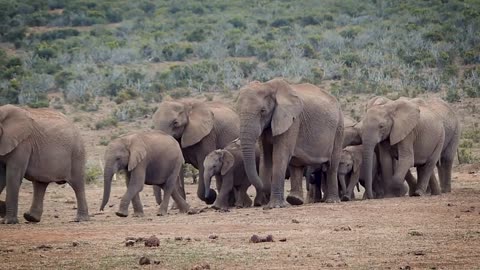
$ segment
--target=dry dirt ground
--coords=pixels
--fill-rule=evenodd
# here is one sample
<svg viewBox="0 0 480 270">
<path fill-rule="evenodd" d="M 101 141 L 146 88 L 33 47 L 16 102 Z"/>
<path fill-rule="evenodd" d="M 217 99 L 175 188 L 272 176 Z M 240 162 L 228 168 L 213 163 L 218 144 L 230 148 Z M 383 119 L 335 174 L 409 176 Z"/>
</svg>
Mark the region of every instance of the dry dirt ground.
<svg viewBox="0 0 480 270">
<path fill-rule="evenodd" d="M 457 169 L 454 175 L 453 193 L 434 197 L 385 199 L 332 204 L 314 204 L 266 211 L 260 208 L 234 209 L 227 213 L 220 213 L 210 209 L 195 215 L 179 214 L 177 210 L 171 210 L 168 216 L 156 216 L 157 207 L 150 187 L 146 187 L 142 193 L 142 201 L 145 206 L 145 217 L 139 218 L 130 217 L 121 218 L 114 215 L 125 188 L 120 178 L 115 182 L 108 208 L 103 212 L 98 211 L 101 200 L 103 188 L 100 183 L 87 185 L 91 221 L 83 223 L 71 223 L 75 215 L 75 196 L 69 186 L 50 185 L 45 199 L 45 210 L 41 223 L 29 225 L 20 215 L 21 225 L 0 225 L 0 269 L 191 269 L 195 266 L 208 264 L 211 269 L 454 269 L 480 269 L 480 179 L 478 167 Z M 155 234 L 160 240 L 160 246 L 149 248 L 139 241 L 132 247 L 125 247 L 125 237 L 148 237 Z M 32 194 L 32 184 L 26 180 L 21 189 L 20 213 L 28 209 Z M 187 199 L 191 205 L 200 209 L 205 206 L 196 198 L 196 186 L 187 184 Z M 248 241 L 254 233 L 260 236 L 273 235 L 274 242 L 252 244 Z M 139 266 L 139 259 L 143 256 L 158 261 L 157 265 Z M 286 238 L 286 242 L 280 242 L 280 238 Z"/>
</svg>

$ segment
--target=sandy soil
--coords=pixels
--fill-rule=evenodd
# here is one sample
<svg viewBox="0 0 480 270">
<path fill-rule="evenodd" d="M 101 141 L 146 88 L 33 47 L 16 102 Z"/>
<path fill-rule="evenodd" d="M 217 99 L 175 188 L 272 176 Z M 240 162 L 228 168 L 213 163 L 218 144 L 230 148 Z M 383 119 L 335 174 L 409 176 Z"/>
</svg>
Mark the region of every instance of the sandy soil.
<svg viewBox="0 0 480 270">
<path fill-rule="evenodd" d="M 146 187 L 142 194 L 142 201 L 145 206 L 145 217 L 139 218 L 130 217 L 120 218 L 114 214 L 125 188 L 120 178 L 115 184 L 109 206 L 104 212 L 98 212 L 103 190 L 101 183 L 87 186 L 91 218 L 91 222 L 71 223 L 75 215 L 75 196 L 69 186 L 50 185 L 45 199 L 45 210 L 41 223 L 29 225 L 20 215 L 21 225 L 0 225 L 0 269 L 162 269 L 191 269 L 195 266 L 208 264 L 211 269 L 330 269 L 480 269 L 480 178 L 477 167 L 464 169 L 455 173 L 453 193 L 434 197 L 385 199 L 332 204 L 315 204 L 266 211 L 260 208 L 235 209 L 225 214 L 210 209 L 195 215 L 179 214 L 177 210 L 171 210 L 168 216 L 156 216 L 157 207 L 150 187 Z M 132 247 L 125 247 L 125 237 L 148 237 L 155 234 L 160 240 L 160 247 L 146 248 L 143 242 L 138 242 Z M 26 180 L 21 189 L 20 213 L 28 209 L 32 194 L 32 184 Z M 196 197 L 196 186 L 187 184 L 187 199 L 193 207 L 200 208 L 205 207 Z M 274 242 L 252 244 L 248 241 L 254 233 L 260 236 L 273 235 Z M 143 256 L 158 261 L 158 265 L 139 266 L 139 259 Z M 286 242 L 280 242 L 280 238 L 286 238 Z"/>
</svg>

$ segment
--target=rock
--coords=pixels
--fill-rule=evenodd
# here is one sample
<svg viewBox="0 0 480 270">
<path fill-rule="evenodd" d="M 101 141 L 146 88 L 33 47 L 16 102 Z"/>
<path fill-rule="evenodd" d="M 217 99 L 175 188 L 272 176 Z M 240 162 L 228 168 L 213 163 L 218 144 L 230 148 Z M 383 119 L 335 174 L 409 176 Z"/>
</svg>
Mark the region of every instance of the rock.
<svg viewBox="0 0 480 270">
<path fill-rule="evenodd" d="M 148 247 L 158 247 L 160 243 L 160 240 L 154 235 L 151 236 L 147 239 L 145 241 L 145 246 Z"/>
<path fill-rule="evenodd" d="M 292 223 L 299 224 L 300 222 L 296 219 L 292 219 Z"/>
<path fill-rule="evenodd" d="M 142 256 L 139 261 L 139 264 L 142 265 L 150 265 L 151 263 L 150 259 L 144 256 Z"/>
<path fill-rule="evenodd" d="M 44 244 L 37 246 L 37 249 L 40 249 L 45 251 L 48 250 L 52 249 L 53 247 L 49 245 L 45 245 Z"/>
<path fill-rule="evenodd" d="M 187 241 L 191 241 L 191 238 L 190 237 L 186 237 L 185 240 Z"/>
<path fill-rule="evenodd" d="M 454 206 L 454 204 L 450 203 L 448 203 L 447 206 L 450 207 Z"/>
<path fill-rule="evenodd" d="M 312 255 L 310 254 L 305 255 L 308 257 L 312 257 Z"/>
<path fill-rule="evenodd" d="M 422 233 L 418 231 L 410 231 L 408 234 L 412 236 L 423 236 L 423 233 Z"/>
<path fill-rule="evenodd" d="M 191 270 L 206 270 L 211 269 L 209 264 L 208 263 L 204 263 L 202 264 L 196 265 L 191 268 Z"/>
<path fill-rule="evenodd" d="M 214 234 L 213 234 L 209 236 L 209 239 L 214 239 L 212 240 L 217 239 L 218 239 L 218 236 Z"/>
<path fill-rule="evenodd" d="M 179 236 L 177 236 L 173 239 L 176 241 L 180 241 L 183 240 L 183 237 Z"/>
<path fill-rule="evenodd" d="M 125 246 L 130 247 L 135 245 L 135 240 L 128 240 L 125 242 Z"/>
<path fill-rule="evenodd" d="M 156 266 L 157 265 L 161 264 L 161 261 L 154 260 L 153 262 Z"/>
<path fill-rule="evenodd" d="M 54 215 L 54 218 L 59 218 L 59 215 Z"/>
<path fill-rule="evenodd" d="M 460 215 L 456 215 L 455 218 L 460 218 Z"/>
<path fill-rule="evenodd" d="M 414 251 L 413 254 L 417 256 L 424 256 L 425 254 L 425 252 L 421 250 L 417 251 Z"/>
<path fill-rule="evenodd" d="M 333 267 L 333 264 L 329 263 L 328 264 L 327 262 L 326 267 Z"/>
<path fill-rule="evenodd" d="M 282 242 L 286 242 L 287 240 L 287 238 L 280 238 L 279 241 Z"/>
<path fill-rule="evenodd" d="M 349 226 L 341 226 L 343 227 L 335 228 L 334 231 L 352 231 L 351 227 Z"/>
<path fill-rule="evenodd" d="M 252 235 L 251 239 L 250 237 L 250 242 L 253 243 L 257 243 L 261 242 L 261 240 L 259 236 L 257 235 Z"/>
<path fill-rule="evenodd" d="M 265 238 L 266 241 L 264 242 L 274 242 L 273 237 L 272 235 L 267 235 L 266 240 Z"/>
<path fill-rule="evenodd" d="M 114 207 L 114 204 L 111 204 L 107 207 L 111 208 Z"/>
<path fill-rule="evenodd" d="M 72 241 L 72 246 L 75 247 L 79 246 L 79 242 L 74 241 L 73 243 Z"/>
</svg>

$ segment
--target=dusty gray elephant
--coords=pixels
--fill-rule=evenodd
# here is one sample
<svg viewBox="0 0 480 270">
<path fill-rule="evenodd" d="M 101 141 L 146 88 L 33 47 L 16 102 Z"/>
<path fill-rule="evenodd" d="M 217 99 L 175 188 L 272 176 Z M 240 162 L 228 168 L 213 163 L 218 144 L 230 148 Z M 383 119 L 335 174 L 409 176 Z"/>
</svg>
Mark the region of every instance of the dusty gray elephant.
<svg viewBox="0 0 480 270">
<path fill-rule="evenodd" d="M 461 131 L 460 123 L 455 112 L 446 102 L 439 98 L 433 98 L 426 100 L 416 98 L 411 100 L 421 106 L 429 108 L 436 116 L 440 118 L 443 124 L 445 135 L 443 146 L 441 153 L 440 160 L 437 165 L 441 189 L 441 193 L 446 193 L 451 192 L 451 173 L 453 166 L 454 159 L 456 154 L 460 139 Z M 434 191 L 432 187 L 432 194 Z"/>
<path fill-rule="evenodd" d="M 380 165 L 385 186 L 386 196 L 403 196 L 406 191 L 403 184 L 408 171 L 413 166 L 417 167 L 418 176 L 419 180 L 412 195 L 421 195 L 425 193 L 434 168 L 439 159 L 443 146 L 445 135 L 443 124 L 441 119 L 429 109 L 416 103 L 403 99 L 392 101 L 385 98 L 378 97 L 371 100 L 367 106 L 367 110 L 362 123 L 363 162 L 362 169 L 366 174 L 365 181 L 367 198 L 373 198 L 372 185 L 372 170 L 374 149 L 378 145 Z"/>
<path fill-rule="evenodd" d="M 224 104 L 219 102 L 177 101 L 169 101 L 167 102 L 162 102 L 153 116 L 153 121 L 155 129 L 163 131 L 172 136 L 180 143 L 185 162 L 192 164 L 195 168 L 199 170 L 199 178 L 197 190 L 197 197 L 209 204 L 214 203 L 216 196 L 216 192 L 211 189 L 209 193 L 210 197 L 205 198 L 205 190 L 203 177 L 204 173 L 203 163 L 206 156 L 214 150 L 223 148 L 239 136 L 239 120 L 238 116 L 231 108 Z"/>
<path fill-rule="evenodd" d="M 110 142 L 105 153 L 104 184 L 104 192 L 100 210 L 102 211 L 108 202 L 110 196 L 111 184 L 113 175 L 120 171 L 126 171 L 126 178 L 127 190 L 121 200 L 119 209 L 116 213 L 117 216 L 124 217 L 128 216 L 128 208 L 131 201 L 132 203 L 135 216 L 143 216 L 143 208 L 140 199 L 139 193 L 143 190 L 144 184 L 160 186 L 164 191 L 164 196 L 159 209 L 158 215 L 167 215 L 170 196 L 172 196 L 181 212 L 188 212 L 189 206 L 180 194 L 178 190 L 179 180 L 179 172 L 184 161 L 180 147 L 174 138 L 160 131 L 151 131 L 149 132 L 142 132 L 124 135 Z"/>
<path fill-rule="evenodd" d="M 2 222 L 10 224 L 18 222 L 17 214 L 19 189 L 23 178 L 33 182 L 33 200 L 29 211 L 24 214 L 24 218 L 31 222 L 39 222 L 43 212 L 43 201 L 46 189 L 50 182 L 67 183 L 73 188 L 77 201 L 77 212 L 76 221 L 89 221 L 88 208 L 85 196 L 84 168 L 85 164 L 85 150 L 79 130 L 61 113 L 48 109 L 26 109 L 10 105 L 0 106 L 0 194 L 6 186 L 6 195 L 5 216 Z"/>
<path fill-rule="evenodd" d="M 285 207 L 284 190 L 284 174 L 288 165 L 291 176 L 291 190 L 287 200 L 291 205 L 301 205 L 304 201 L 302 183 L 304 166 L 319 166 L 328 161 L 326 202 L 339 202 L 337 178 L 337 171 L 343 137 L 343 115 L 339 104 L 335 97 L 323 90 L 311 84 L 290 85 L 284 79 L 274 79 L 265 83 L 257 82 L 252 82 L 243 87 L 240 91 L 237 102 L 237 106 L 240 117 L 240 137 L 245 168 L 250 182 L 258 189 L 271 194 L 267 208 Z M 261 145 L 260 176 L 258 175 L 255 160 L 255 144 L 258 139 Z"/>
<path fill-rule="evenodd" d="M 217 177 L 219 194 L 214 204 L 214 208 L 224 210 L 228 210 L 229 206 L 229 195 L 231 190 L 235 190 L 235 206 L 240 207 L 250 207 L 252 203 L 251 199 L 248 197 L 247 190 L 251 185 L 251 184 L 247 177 L 243 163 L 243 158 L 241 150 L 240 142 L 238 139 L 233 142 L 222 149 L 215 150 L 208 154 L 204 161 L 204 171 L 205 191 L 205 197 L 208 197 L 210 190 L 210 183 L 212 176 L 216 175 Z M 259 150 L 257 148 L 256 155 L 256 164 L 258 165 L 260 154 Z"/>
</svg>

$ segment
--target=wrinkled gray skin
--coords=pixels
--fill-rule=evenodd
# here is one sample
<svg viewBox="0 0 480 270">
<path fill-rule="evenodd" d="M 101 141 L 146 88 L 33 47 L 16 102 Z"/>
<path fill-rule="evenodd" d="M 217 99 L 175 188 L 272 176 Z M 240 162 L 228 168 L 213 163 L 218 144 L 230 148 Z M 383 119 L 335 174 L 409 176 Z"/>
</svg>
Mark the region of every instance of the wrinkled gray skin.
<svg viewBox="0 0 480 270">
<path fill-rule="evenodd" d="M 372 183 L 372 172 L 374 149 L 378 146 L 380 164 L 387 197 L 396 196 L 403 196 L 406 192 L 404 185 L 404 180 L 409 170 L 413 166 L 417 167 L 418 182 L 412 195 L 419 196 L 425 194 L 426 190 L 435 166 L 439 159 L 443 146 L 445 135 L 443 123 L 439 117 L 429 109 L 404 99 L 393 101 L 380 97 L 376 97 L 369 101 L 362 125 L 363 160 L 362 171 L 366 173 L 365 182 L 367 199 L 373 198 Z"/>
<path fill-rule="evenodd" d="M 217 102 L 179 101 L 167 101 L 161 103 L 152 118 L 155 129 L 160 130 L 174 137 L 180 144 L 184 158 L 186 163 L 192 164 L 195 168 L 199 170 L 199 178 L 197 190 L 197 197 L 208 204 L 213 204 L 216 198 L 216 192 L 210 189 L 209 197 L 205 198 L 204 175 L 204 170 L 203 163 L 206 156 L 214 150 L 223 148 L 239 136 L 239 120 L 238 116 L 233 110 L 223 103 Z"/>
<path fill-rule="evenodd" d="M 302 183 L 303 170 L 306 165 L 319 166 L 328 161 L 326 202 L 340 202 L 338 193 L 337 172 L 343 137 L 343 115 L 338 101 L 330 94 L 311 84 L 305 84 L 291 85 L 282 79 L 274 79 L 265 83 L 253 82 L 241 88 L 237 102 L 237 109 L 240 116 L 240 137 L 245 168 L 250 181 L 259 189 L 263 186 L 264 193 L 270 193 L 269 204 L 264 208 L 272 208 L 285 207 L 284 190 L 284 179 L 286 168 L 290 165 L 291 181 L 291 190 L 287 200 L 290 204 L 299 205 L 304 203 Z M 261 149 L 260 170 L 260 177 L 257 173 L 257 168 L 255 162 L 255 146 L 258 139 Z"/>
<path fill-rule="evenodd" d="M 344 134 L 343 145 L 342 147 L 344 148 L 351 145 L 359 145 L 362 143 L 361 132 L 361 127 L 362 123 L 361 122 L 357 122 L 351 118 L 346 116 L 344 116 Z"/>
<path fill-rule="evenodd" d="M 18 198 L 20 186 L 23 178 L 33 182 L 33 200 L 29 211 L 23 214 L 26 220 L 32 222 L 40 222 L 43 211 L 43 200 L 48 183 L 55 182 L 59 184 L 67 183 L 73 188 L 77 201 L 77 212 L 76 221 L 89 221 L 88 208 L 85 196 L 84 168 L 85 164 L 85 149 L 79 130 L 61 113 L 48 109 L 26 109 L 10 105 L 0 106 L 0 195 L 6 186 L 6 203 L 0 201 L 0 216 L 4 216 L 2 223 L 11 224 L 18 223 Z"/>
<path fill-rule="evenodd" d="M 212 208 L 223 210 L 228 210 L 229 206 L 229 194 L 233 189 L 236 195 L 235 206 L 238 207 L 250 207 L 252 203 L 251 199 L 248 197 L 247 190 L 251 184 L 247 177 L 244 167 L 240 144 L 240 140 L 236 140 L 223 149 L 219 149 L 211 152 L 205 159 L 204 164 L 205 198 L 209 196 L 211 179 L 215 174 L 216 177 L 219 194 Z M 258 148 L 256 154 L 257 159 L 256 163 L 258 165 L 260 153 Z"/>
<path fill-rule="evenodd" d="M 181 212 L 188 212 L 189 206 L 178 191 L 179 173 L 184 161 L 180 148 L 176 140 L 172 137 L 162 132 L 156 131 L 149 131 L 130 134 L 120 137 L 110 142 L 105 153 L 104 184 L 104 194 L 100 210 L 103 211 L 105 206 L 108 202 L 110 196 L 111 184 L 113 175 L 120 171 L 126 171 L 126 180 L 127 190 L 121 200 L 119 209 L 116 213 L 117 216 L 124 217 L 128 216 L 128 209 L 130 202 L 132 202 L 134 211 L 134 216 L 143 216 L 143 209 L 139 193 L 143 190 L 144 184 L 160 186 L 164 191 L 164 197 L 159 207 L 158 215 L 166 215 L 167 213 L 170 196 L 172 196 Z"/>
</svg>

